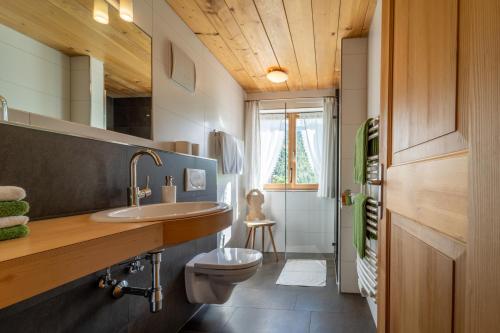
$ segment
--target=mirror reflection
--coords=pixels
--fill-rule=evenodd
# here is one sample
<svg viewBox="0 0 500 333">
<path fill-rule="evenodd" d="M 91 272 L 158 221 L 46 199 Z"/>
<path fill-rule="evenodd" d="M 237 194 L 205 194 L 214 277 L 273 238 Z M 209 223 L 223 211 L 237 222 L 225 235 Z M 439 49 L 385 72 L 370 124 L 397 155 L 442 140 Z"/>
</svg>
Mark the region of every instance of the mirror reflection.
<svg viewBox="0 0 500 333">
<path fill-rule="evenodd" d="M 152 39 L 133 22 L 133 0 L 1 0 L 0 7 L 0 94 L 8 100 L 9 110 L 31 113 L 151 139 L 152 86 L 151 77 Z"/>
</svg>

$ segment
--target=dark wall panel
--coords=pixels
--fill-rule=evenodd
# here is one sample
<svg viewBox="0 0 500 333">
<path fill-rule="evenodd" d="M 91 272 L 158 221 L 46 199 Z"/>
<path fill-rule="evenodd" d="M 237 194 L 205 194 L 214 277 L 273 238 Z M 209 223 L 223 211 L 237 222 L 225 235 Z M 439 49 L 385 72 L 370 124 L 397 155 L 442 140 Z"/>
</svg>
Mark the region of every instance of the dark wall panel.
<svg viewBox="0 0 500 333">
<path fill-rule="evenodd" d="M 31 207 L 30 216 L 35 224 L 37 219 L 78 214 L 126 205 L 126 189 L 129 183 L 128 164 L 131 156 L 139 147 L 110 143 L 4 124 L 0 124 L 0 185 L 17 185 L 26 189 Z M 97 272 L 7 308 L 0 311 L 0 332 L 153 332 L 176 332 L 190 317 L 199 306 L 187 303 L 184 282 L 184 265 L 198 253 L 207 252 L 216 247 L 216 234 L 208 237 L 166 249 L 161 269 L 164 292 L 164 311 L 154 314 L 149 313 L 149 305 L 145 298 L 127 295 L 118 300 L 111 298 L 111 290 L 97 289 L 97 280 L 104 272 Z M 160 202 L 160 188 L 166 175 L 173 175 L 177 183 L 178 201 L 193 201 L 216 200 L 216 161 L 158 151 L 165 165 L 160 168 L 155 166 L 151 158 L 144 156 L 138 163 L 138 182 L 144 186 L 147 174 L 151 176 L 152 197 L 141 201 L 145 204 Z M 205 169 L 207 173 L 207 191 L 185 192 L 183 188 L 183 176 L 185 167 Z M 112 270 L 117 279 L 127 279 L 131 285 L 145 287 L 150 285 L 150 266 L 145 262 L 146 269 L 143 273 L 127 274 L 123 265 L 115 265 Z"/>
<path fill-rule="evenodd" d="M 16 126 L 0 124 L 0 185 L 16 185 L 26 189 L 31 207 L 29 215 L 33 219 L 70 215 L 117 207 L 126 205 L 126 190 L 129 185 L 129 161 L 132 155 L 139 147 L 110 143 Z M 157 151 L 163 160 L 163 167 L 157 167 L 149 156 L 142 157 L 138 164 L 138 184 L 143 187 L 146 183 L 146 176 L 150 174 L 153 196 L 141 201 L 145 204 L 159 202 L 161 197 L 161 188 L 167 175 L 172 175 L 177 183 L 178 201 L 187 201 L 216 200 L 216 162 L 212 160 L 161 151 Z M 196 168 L 205 169 L 207 173 L 207 191 L 185 192 L 183 186 L 184 168 Z"/>
</svg>

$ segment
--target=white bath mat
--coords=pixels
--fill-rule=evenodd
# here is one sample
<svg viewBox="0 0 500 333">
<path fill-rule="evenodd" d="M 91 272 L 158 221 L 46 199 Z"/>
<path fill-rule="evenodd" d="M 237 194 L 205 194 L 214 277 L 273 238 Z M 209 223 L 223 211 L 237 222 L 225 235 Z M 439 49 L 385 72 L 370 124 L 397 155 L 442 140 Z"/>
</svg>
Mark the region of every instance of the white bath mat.
<svg viewBox="0 0 500 333">
<path fill-rule="evenodd" d="M 276 283 L 280 285 L 301 286 L 322 287 L 326 286 L 326 277 L 327 271 L 326 260 L 313 260 L 293 259 L 289 259 L 286 263 Z"/>
</svg>

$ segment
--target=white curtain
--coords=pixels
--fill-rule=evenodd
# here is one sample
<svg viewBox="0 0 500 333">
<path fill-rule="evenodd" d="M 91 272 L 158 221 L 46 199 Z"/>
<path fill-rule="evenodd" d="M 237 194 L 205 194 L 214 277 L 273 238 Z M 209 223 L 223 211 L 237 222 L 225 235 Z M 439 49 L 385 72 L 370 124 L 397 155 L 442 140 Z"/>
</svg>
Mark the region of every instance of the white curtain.
<svg viewBox="0 0 500 333">
<path fill-rule="evenodd" d="M 337 126 L 334 112 L 336 109 L 336 99 L 332 97 L 324 98 L 323 123 L 322 158 L 319 176 L 319 182 L 318 197 L 329 198 L 335 198 L 336 194 L 336 178 L 337 162 L 335 157 L 337 149 Z"/>
<path fill-rule="evenodd" d="M 261 151 L 260 128 L 260 123 L 258 101 L 246 101 L 245 104 L 245 173 L 244 171 L 247 190 L 249 190 L 260 187 L 261 170 Z"/>
<path fill-rule="evenodd" d="M 268 183 L 279 157 L 279 154 L 285 141 L 286 127 L 286 122 L 284 114 L 262 114 L 260 117 L 261 153 L 261 171 L 259 189 L 266 183 Z"/>
<path fill-rule="evenodd" d="M 323 118 L 322 114 L 316 113 L 301 113 L 297 124 L 303 138 L 306 154 L 313 168 L 318 179 L 321 172 L 322 157 L 323 151 Z"/>
</svg>

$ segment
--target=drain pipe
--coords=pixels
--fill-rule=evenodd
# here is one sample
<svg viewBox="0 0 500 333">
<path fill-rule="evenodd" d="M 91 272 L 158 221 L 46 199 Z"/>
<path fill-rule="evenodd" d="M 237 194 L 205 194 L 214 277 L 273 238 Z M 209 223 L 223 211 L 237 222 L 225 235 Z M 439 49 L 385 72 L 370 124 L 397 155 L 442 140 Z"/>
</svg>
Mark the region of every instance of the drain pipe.
<svg viewBox="0 0 500 333">
<path fill-rule="evenodd" d="M 8 121 L 8 106 L 7 99 L 4 97 L 0 95 L 1 112 L 0 113 L 0 121 Z"/>
<path fill-rule="evenodd" d="M 150 258 L 152 265 L 152 283 L 151 294 L 149 298 L 150 306 L 150 310 L 153 314 L 162 310 L 162 305 L 163 297 L 161 284 L 160 279 L 160 271 L 162 255 L 163 250 L 161 251 L 148 254 L 152 257 Z"/>
<path fill-rule="evenodd" d="M 162 253 L 164 249 L 156 251 L 150 252 L 144 257 L 150 261 L 152 267 L 151 276 L 152 274 L 151 288 L 144 288 L 132 287 L 128 285 L 128 281 L 124 280 L 117 283 L 115 282 L 112 294 L 116 298 L 121 298 L 122 296 L 127 294 L 145 297 L 149 299 L 150 307 L 150 312 L 156 313 L 162 310 L 162 306 L 163 296 L 160 275 L 160 270 L 162 258 Z"/>
</svg>

